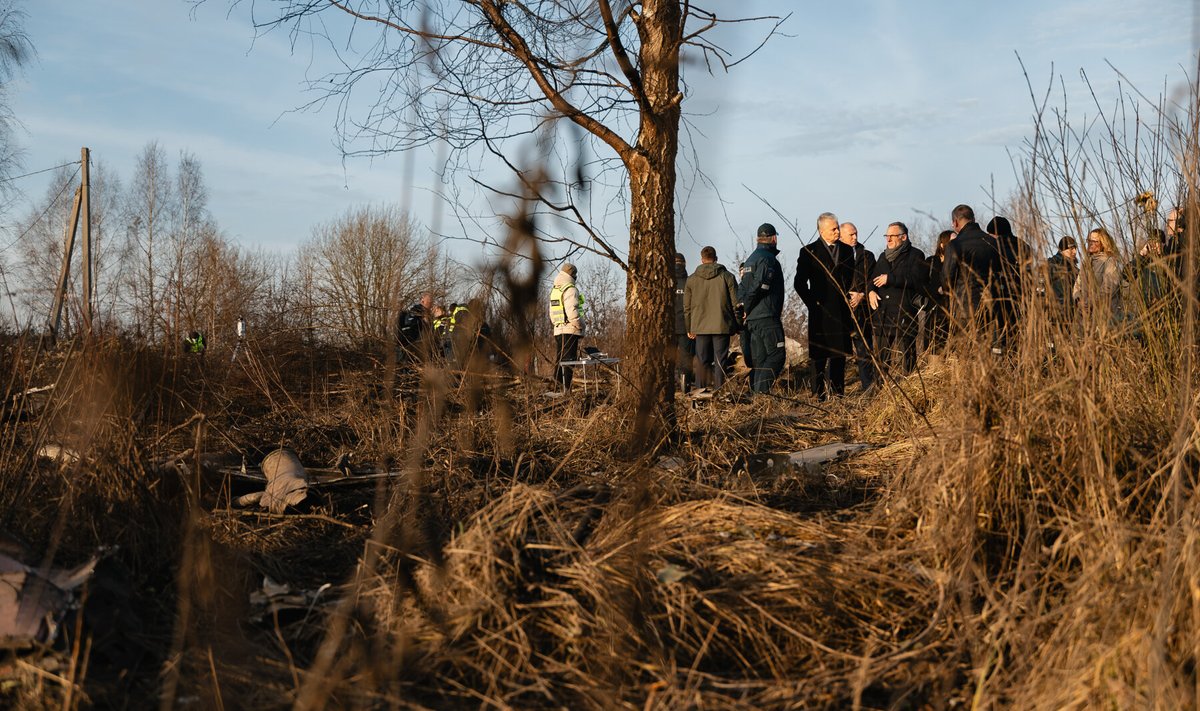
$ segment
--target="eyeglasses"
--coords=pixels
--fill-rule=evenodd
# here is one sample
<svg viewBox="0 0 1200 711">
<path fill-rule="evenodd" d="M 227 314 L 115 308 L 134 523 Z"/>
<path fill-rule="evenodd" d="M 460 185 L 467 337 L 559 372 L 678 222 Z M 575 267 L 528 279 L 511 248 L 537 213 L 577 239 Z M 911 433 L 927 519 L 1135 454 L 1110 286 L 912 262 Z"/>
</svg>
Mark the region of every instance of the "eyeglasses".
<svg viewBox="0 0 1200 711">
<path fill-rule="evenodd" d="M 884 234 L 885 238 L 890 239 L 896 238 L 897 239 L 907 235 L 907 233 L 901 233 L 897 234 Z"/>
</svg>

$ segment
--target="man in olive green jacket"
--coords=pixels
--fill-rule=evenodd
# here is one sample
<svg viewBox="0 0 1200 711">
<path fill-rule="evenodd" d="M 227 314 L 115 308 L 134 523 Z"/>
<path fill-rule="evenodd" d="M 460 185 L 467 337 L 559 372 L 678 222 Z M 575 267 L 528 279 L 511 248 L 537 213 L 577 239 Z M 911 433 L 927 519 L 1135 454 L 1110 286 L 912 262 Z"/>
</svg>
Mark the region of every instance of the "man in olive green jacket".
<svg viewBox="0 0 1200 711">
<path fill-rule="evenodd" d="M 736 332 L 737 324 L 734 314 L 734 308 L 737 302 L 737 282 L 733 275 L 722 265 L 717 262 L 717 255 L 714 247 L 706 246 L 701 251 L 701 264 L 687 280 L 684 298 L 684 310 L 689 338 L 695 338 L 697 359 L 696 386 L 719 388 L 725 381 L 725 370 L 728 357 L 730 335 Z"/>
</svg>

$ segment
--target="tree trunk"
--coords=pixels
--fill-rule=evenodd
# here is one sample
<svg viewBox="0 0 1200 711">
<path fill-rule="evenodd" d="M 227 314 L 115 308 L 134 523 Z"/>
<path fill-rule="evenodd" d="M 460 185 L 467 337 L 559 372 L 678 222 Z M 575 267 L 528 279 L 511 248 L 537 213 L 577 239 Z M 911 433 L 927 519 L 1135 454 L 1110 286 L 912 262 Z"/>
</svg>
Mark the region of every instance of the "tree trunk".
<svg viewBox="0 0 1200 711">
<path fill-rule="evenodd" d="M 641 36 L 640 61 L 646 104 L 642 106 L 636 152 L 626 160 L 630 178 L 631 206 L 626 320 L 627 326 L 623 374 L 633 387 L 628 389 L 623 404 L 638 413 L 630 442 L 654 443 L 674 430 L 673 260 L 675 249 L 674 203 L 681 96 L 679 92 L 679 49 L 682 36 L 682 14 L 679 0 L 645 0 L 637 27 Z"/>
</svg>

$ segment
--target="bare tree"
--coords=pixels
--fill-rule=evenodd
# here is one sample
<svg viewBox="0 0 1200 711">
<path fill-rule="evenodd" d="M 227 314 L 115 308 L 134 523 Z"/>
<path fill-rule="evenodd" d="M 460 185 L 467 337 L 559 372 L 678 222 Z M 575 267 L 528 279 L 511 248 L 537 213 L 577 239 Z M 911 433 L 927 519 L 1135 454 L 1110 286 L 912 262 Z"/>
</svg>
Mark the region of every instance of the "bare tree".
<svg viewBox="0 0 1200 711">
<path fill-rule="evenodd" d="M 276 13 L 256 26 L 264 31 L 281 27 L 299 37 L 327 37 L 344 68 L 316 82 L 322 101 L 340 96 L 339 126 L 347 153 L 381 154 L 441 142 L 460 152 L 478 146 L 512 169 L 522 186 L 511 195 L 534 194 L 541 207 L 571 228 L 541 229 L 539 236 L 607 256 L 626 269 L 626 374 L 636 386 L 627 392 L 640 413 L 658 412 L 673 422 L 671 262 L 674 250 L 676 169 L 683 88 L 680 71 L 682 50 L 690 46 L 707 65 L 732 66 L 730 54 L 707 38 L 711 31 L 731 21 L 682 0 L 333 0 L 255 0 L 252 7 L 268 6 Z M 555 179 L 504 151 L 517 136 L 536 134 L 545 139 L 560 122 L 593 139 L 604 165 L 621 171 L 629 207 L 629 243 L 627 259 L 589 224 L 573 198 L 587 182 L 585 148 L 563 161 L 568 173 Z M 374 98 L 362 113 L 351 99 L 359 88 Z M 353 148 L 363 138 L 368 147 Z"/>
<path fill-rule="evenodd" d="M 67 166 L 56 170 L 42 200 L 30 207 L 28 213 L 17 222 L 18 237 L 16 247 L 18 262 L 13 270 L 14 278 L 13 288 L 22 312 L 22 320 L 43 324 L 50 312 L 54 293 L 62 264 L 65 245 L 64 238 L 71 208 L 79 182 L 79 166 Z M 78 269 L 74 267 L 69 275 L 71 280 L 68 284 L 69 293 L 76 293 Z"/>
<path fill-rule="evenodd" d="M 32 205 L 26 215 L 18 221 L 16 228 L 19 232 L 17 243 L 18 264 L 14 270 L 14 281 L 25 318 L 35 323 L 43 323 L 50 311 L 62 261 L 74 198 L 80 187 L 80 169 L 77 161 L 57 170 L 42 200 Z M 122 269 L 128 257 L 122 210 L 123 193 L 120 178 L 104 164 L 97 162 L 90 172 L 91 230 L 96 316 L 103 323 L 115 325 L 120 316 L 118 302 L 123 284 Z M 82 252 L 77 241 L 68 275 L 66 308 L 64 312 L 66 330 L 81 319 L 81 294 Z"/>
<path fill-rule="evenodd" d="M 195 328 L 210 334 L 210 341 L 215 344 L 232 341 L 237 319 L 241 316 L 255 318 L 266 311 L 268 293 L 273 275 L 273 266 L 263 255 L 243 250 L 222 237 L 211 222 L 202 225 L 195 241 L 195 245 L 184 253 L 182 271 L 187 275 L 185 297 L 179 305 L 180 324 L 187 328 Z"/>
<path fill-rule="evenodd" d="M 201 251 L 209 257 L 219 254 L 224 245 L 218 236 L 207 207 L 208 194 L 199 160 L 192 154 L 183 151 L 180 156 L 171 194 L 174 203 L 170 212 L 172 222 L 169 234 L 170 256 L 169 270 L 164 273 L 163 311 L 168 317 L 168 340 L 176 341 L 187 331 L 206 326 L 199 317 L 200 301 L 207 301 L 210 307 L 214 300 L 202 298 L 200 267 L 204 264 L 212 267 L 211 259 L 206 262 L 201 258 Z"/>
<path fill-rule="evenodd" d="M 412 219 L 395 208 L 364 207 L 351 210 L 335 220 L 315 228 L 313 238 L 303 249 L 301 269 L 313 283 L 315 325 L 346 341 L 376 348 L 388 341 L 392 317 L 398 307 L 414 299 L 422 289 L 429 288 L 432 271 L 439 261 L 437 252 L 419 234 L 419 229 Z"/>
<path fill-rule="evenodd" d="M 18 71 L 34 55 L 33 46 L 24 30 L 25 12 L 21 9 L 19 0 L 0 0 L 0 177 L 10 176 L 20 164 L 21 152 L 15 139 L 14 128 L 17 124 L 17 118 L 11 111 L 9 91 L 11 81 Z M 15 194 L 9 181 L 0 181 L 0 204 L 6 207 Z"/>
<path fill-rule="evenodd" d="M 153 343 L 167 324 L 163 309 L 165 273 L 169 271 L 169 258 L 164 254 L 166 242 L 172 226 L 174 205 L 173 187 L 165 152 L 157 142 L 151 142 L 144 149 L 137 162 L 128 197 L 128 219 L 131 248 L 131 266 L 126 272 L 128 284 L 128 298 L 136 331 Z"/>
</svg>

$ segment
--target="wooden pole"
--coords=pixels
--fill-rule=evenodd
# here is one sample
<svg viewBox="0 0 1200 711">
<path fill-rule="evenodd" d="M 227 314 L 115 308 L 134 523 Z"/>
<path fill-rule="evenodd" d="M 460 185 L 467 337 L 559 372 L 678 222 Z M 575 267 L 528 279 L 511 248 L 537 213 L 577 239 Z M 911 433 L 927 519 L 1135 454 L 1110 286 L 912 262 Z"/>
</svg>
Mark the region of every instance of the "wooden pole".
<svg viewBox="0 0 1200 711">
<path fill-rule="evenodd" d="M 72 212 L 64 236 L 64 250 L 62 266 L 55 294 L 55 298 L 51 314 L 50 329 L 51 343 L 56 340 L 61 318 L 62 309 L 64 304 L 70 264 L 72 256 L 76 232 L 78 225 L 81 206 L 82 188 L 78 188 L 75 194 Z"/>
<path fill-rule="evenodd" d="M 83 329 L 86 334 L 90 334 L 93 321 L 93 263 L 92 252 L 90 200 L 90 182 L 89 173 L 90 151 L 84 146 L 81 150 L 81 199 L 82 221 L 82 264 L 83 278 L 82 282 L 83 296 Z"/>
</svg>

